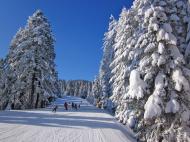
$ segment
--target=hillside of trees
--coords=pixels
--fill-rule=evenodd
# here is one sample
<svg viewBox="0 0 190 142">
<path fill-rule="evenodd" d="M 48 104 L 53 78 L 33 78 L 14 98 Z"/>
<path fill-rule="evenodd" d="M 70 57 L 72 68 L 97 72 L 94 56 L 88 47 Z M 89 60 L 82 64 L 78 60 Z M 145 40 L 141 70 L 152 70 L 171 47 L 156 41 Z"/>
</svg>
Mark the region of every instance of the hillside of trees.
<svg viewBox="0 0 190 142">
<path fill-rule="evenodd" d="M 67 80 L 69 81 L 62 80 L 57 81 L 59 82 L 60 96 L 62 97 L 66 95 L 73 96 L 77 96 L 82 98 L 86 98 L 87 96 L 91 95 L 92 86 L 92 82 L 83 80 Z"/>
</svg>

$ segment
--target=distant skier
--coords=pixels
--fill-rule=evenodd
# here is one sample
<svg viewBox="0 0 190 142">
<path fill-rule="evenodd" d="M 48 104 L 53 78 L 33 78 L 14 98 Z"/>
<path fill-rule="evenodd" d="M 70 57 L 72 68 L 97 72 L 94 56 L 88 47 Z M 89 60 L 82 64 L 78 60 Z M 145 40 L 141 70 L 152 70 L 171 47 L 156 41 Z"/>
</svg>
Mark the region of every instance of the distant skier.
<svg viewBox="0 0 190 142">
<path fill-rule="evenodd" d="M 68 110 L 68 105 L 66 101 L 64 104 L 65 110 Z"/>
<path fill-rule="evenodd" d="M 55 114 L 58 108 L 57 104 L 52 110 L 52 112 L 55 112 Z"/>
<path fill-rule="evenodd" d="M 72 109 L 76 108 L 75 107 L 74 103 L 72 101 Z"/>
<path fill-rule="evenodd" d="M 77 104 L 74 105 L 74 106 L 77 111 Z"/>
<path fill-rule="evenodd" d="M 79 110 L 80 108 L 80 103 L 78 106 Z"/>
</svg>

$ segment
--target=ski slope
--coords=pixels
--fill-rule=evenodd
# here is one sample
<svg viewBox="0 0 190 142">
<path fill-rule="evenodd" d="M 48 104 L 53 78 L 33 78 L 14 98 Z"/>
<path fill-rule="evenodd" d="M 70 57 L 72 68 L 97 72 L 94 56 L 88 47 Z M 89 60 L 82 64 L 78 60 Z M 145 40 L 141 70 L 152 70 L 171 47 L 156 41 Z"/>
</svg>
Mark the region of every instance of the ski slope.
<svg viewBox="0 0 190 142">
<path fill-rule="evenodd" d="M 4 111 L 0 112 L 0 142 L 131 142 L 135 141 L 133 137 L 133 133 L 128 129 L 115 121 L 113 117 L 104 111 L 100 109 L 98 109 L 91 105 L 85 100 L 78 98 L 69 96 L 62 99 L 56 99 L 58 100 L 54 103 L 59 106 L 56 114 L 51 112 L 52 107 L 46 108 L 46 109 L 18 111 Z M 63 104 L 65 101 L 70 102 L 81 103 L 82 100 L 81 108 L 78 110 L 72 110 L 70 107 L 68 111 L 64 110 Z"/>
</svg>

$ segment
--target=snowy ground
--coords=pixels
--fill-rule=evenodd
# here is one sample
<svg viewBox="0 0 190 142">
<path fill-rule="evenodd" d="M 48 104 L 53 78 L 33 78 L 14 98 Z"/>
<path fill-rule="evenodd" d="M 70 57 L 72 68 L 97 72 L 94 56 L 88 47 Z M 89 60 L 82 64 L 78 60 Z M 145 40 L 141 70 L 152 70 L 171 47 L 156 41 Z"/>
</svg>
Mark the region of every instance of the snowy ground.
<svg viewBox="0 0 190 142">
<path fill-rule="evenodd" d="M 102 110 L 96 108 L 90 105 L 84 100 L 81 106 L 80 110 L 77 111 L 69 109 L 69 111 L 65 111 L 63 107 L 64 101 L 71 101 L 80 103 L 82 99 L 71 97 L 66 97 L 63 99 L 58 99 L 55 103 L 60 106 L 57 113 L 51 113 L 51 107 L 46 109 L 39 110 L 21 111 L 4 111 L 0 112 L 0 142 L 125 142 L 136 141 L 132 137 L 133 135 L 131 131 L 125 127 L 115 121 L 113 117 Z"/>
</svg>

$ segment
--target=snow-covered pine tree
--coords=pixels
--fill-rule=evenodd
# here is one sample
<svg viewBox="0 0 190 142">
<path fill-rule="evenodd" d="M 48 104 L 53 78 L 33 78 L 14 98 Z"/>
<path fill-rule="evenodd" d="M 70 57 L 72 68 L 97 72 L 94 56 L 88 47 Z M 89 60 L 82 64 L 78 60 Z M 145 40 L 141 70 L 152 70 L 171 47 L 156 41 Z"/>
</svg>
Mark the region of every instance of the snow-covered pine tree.
<svg viewBox="0 0 190 142">
<path fill-rule="evenodd" d="M 130 31 L 126 37 L 126 46 L 124 47 L 127 52 L 127 56 L 123 62 L 124 62 L 125 68 L 123 68 L 123 72 L 125 72 L 125 83 L 123 86 L 126 90 L 126 91 L 122 93 L 120 98 L 119 99 L 120 104 L 119 102 L 116 112 L 116 119 L 117 117 L 121 123 L 126 124 L 132 128 L 135 128 L 135 123 L 136 119 L 140 116 L 142 117 L 143 115 L 140 110 L 144 108 L 144 102 L 139 102 L 140 99 L 145 95 L 147 84 L 143 81 L 142 76 L 142 75 L 138 70 L 134 70 L 139 66 L 140 58 L 142 55 L 143 57 L 143 53 L 148 53 L 155 48 L 153 43 L 149 44 L 147 40 L 144 40 L 144 33 L 146 33 L 142 23 L 143 19 L 143 9 L 137 8 L 137 6 L 142 6 L 142 3 L 146 5 L 146 1 L 134 1 L 136 2 L 133 7 L 129 10 L 130 15 L 127 19 L 129 20 L 127 27 L 130 27 Z M 147 50 L 143 50 L 145 46 L 147 46 Z M 134 99 L 139 101 L 133 101 L 133 99 Z M 149 38 L 151 41 L 151 36 Z M 128 32 L 128 30 L 125 31 Z"/>
<path fill-rule="evenodd" d="M 66 81 L 66 88 L 65 93 L 66 91 L 66 95 L 75 96 L 80 96 L 78 97 L 86 98 L 89 94 L 89 90 L 91 90 L 92 86 L 92 82 L 83 80 L 68 80 L 70 81 Z"/>
<path fill-rule="evenodd" d="M 128 11 L 125 9 L 127 8 L 123 8 L 119 19 L 117 24 L 116 31 L 115 44 L 113 45 L 114 55 L 112 63 L 110 65 L 111 69 L 111 73 L 112 75 L 110 81 L 111 85 L 112 83 L 113 90 L 113 94 L 111 97 L 112 100 L 117 106 L 119 102 L 118 101 L 121 95 L 121 94 L 125 92 L 124 83 L 125 85 L 124 76 L 124 67 L 125 69 L 124 63 L 122 60 L 124 59 L 123 54 L 125 49 L 126 37 L 124 34 L 125 34 L 126 30 L 125 31 L 126 27 L 127 17 Z"/>
<path fill-rule="evenodd" d="M 190 112 L 189 114 L 190 107 L 189 94 L 190 96 L 189 79 L 188 53 L 189 51 L 187 45 L 189 41 L 187 30 L 188 32 L 187 22 L 189 18 L 189 13 L 187 9 L 188 1 L 148 0 L 136 0 L 131 10 L 136 11 L 137 18 L 134 19 L 140 24 L 133 35 L 141 35 L 136 42 L 133 50 L 128 54 L 133 55 L 133 60 L 138 64 L 130 73 L 128 90 L 124 98 L 128 102 L 125 107 L 125 115 L 128 125 L 134 124 L 130 126 L 135 129 L 139 134 L 141 141 L 170 141 L 168 142 L 177 141 L 189 141 L 190 135 L 189 137 Z M 184 56 L 186 56 L 186 61 L 184 57 Z"/>
<path fill-rule="evenodd" d="M 101 84 L 102 92 L 102 98 L 101 98 L 103 101 L 103 107 L 106 108 L 108 107 L 108 101 L 109 98 L 112 94 L 112 90 L 111 85 L 109 81 L 111 77 L 111 70 L 110 65 L 113 59 L 113 46 L 115 43 L 116 29 L 117 21 L 113 18 L 115 17 L 111 16 L 110 19 L 109 25 L 108 32 L 105 33 L 104 36 L 103 52 L 103 56 L 100 67 L 99 74 L 99 79 Z"/>
<path fill-rule="evenodd" d="M 54 97 L 57 95 L 55 94 L 57 87 L 56 89 L 55 83 L 57 82 L 58 78 L 57 71 L 56 73 L 54 58 L 55 60 L 54 41 L 50 25 L 48 21 L 40 10 L 39 10 L 34 13 L 32 17 L 29 18 L 27 26 L 27 29 L 31 30 L 34 41 L 36 45 L 36 47 L 34 50 L 35 55 L 34 62 L 35 66 L 34 67 L 34 71 L 36 67 L 37 72 L 33 74 L 33 84 L 38 86 L 38 88 L 36 88 L 36 92 L 40 91 L 41 90 L 46 97 Z"/>
<path fill-rule="evenodd" d="M 59 80 L 58 83 L 60 95 L 62 97 L 66 95 L 65 92 L 66 94 L 66 81 L 64 80 Z"/>
<path fill-rule="evenodd" d="M 85 98 L 90 95 L 91 95 L 92 86 L 92 82 L 91 81 L 81 80 L 69 80 L 67 81 L 63 80 L 59 80 L 59 88 L 61 93 L 61 97 L 66 96 L 64 95 L 76 96 L 80 97 Z"/>
<path fill-rule="evenodd" d="M 3 100 L 4 86 L 4 82 L 2 78 L 3 78 L 4 71 L 4 67 L 3 63 L 4 65 L 3 61 L 4 63 L 3 59 L 0 59 L 0 104 L 1 102 L 0 106 L 0 110 L 2 110 L 3 106 L 2 100 Z"/>
<path fill-rule="evenodd" d="M 8 79 L 7 81 L 6 66 L 6 60 L 2 59 L 0 59 L 0 110 L 1 110 L 5 109 L 8 103 L 8 94 L 7 96 L 8 90 L 8 85 L 7 83 Z"/>
<path fill-rule="evenodd" d="M 22 104 L 21 103 L 27 99 L 20 95 L 21 92 L 25 92 L 26 85 L 27 84 L 23 82 L 21 86 L 22 77 L 21 79 L 21 73 L 24 73 L 24 68 L 26 68 L 22 65 L 21 65 L 24 60 L 22 59 L 24 59 L 23 55 L 24 51 L 22 44 L 26 39 L 23 37 L 27 35 L 27 34 L 24 29 L 22 29 L 20 28 L 16 34 L 11 42 L 11 43 L 8 55 L 8 63 L 10 67 L 10 72 L 9 76 L 11 80 L 10 91 L 8 95 L 10 96 L 9 104 L 8 108 L 10 105 L 12 109 L 16 108 L 17 109 L 21 108 Z M 21 102 L 20 100 L 21 98 Z M 25 65 L 26 67 L 26 64 Z"/>
<path fill-rule="evenodd" d="M 190 76 L 190 65 L 189 67 L 190 48 L 189 44 L 190 38 L 190 26 L 189 22 L 190 12 L 190 4 L 188 0 L 170 1 L 172 0 L 135 0 L 132 7 L 129 11 L 123 10 L 117 25 L 117 32 L 114 46 L 114 59 L 110 66 L 112 70 L 111 79 L 113 94 L 111 97 L 114 102 L 118 105 L 116 112 L 116 117 L 123 123 L 128 125 L 136 131 L 141 141 L 167 141 L 171 142 L 176 141 L 190 141 L 190 90 L 189 86 Z M 96 80 L 94 86 L 98 86 L 98 80 Z M 93 92 L 98 91 L 97 87 L 94 87 Z M 101 97 L 102 89 L 98 94 L 98 97 Z"/>
<path fill-rule="evenodd" d="M 10 103 L 13 108 L 17 109 L 34 108 L 43 107 L 49 98 L 56 96 L 55 92 L 56 88 L 55 84 L 57 80 L 57 74 L 55 70 L 55 65 L 54 61 L 55 57 L 53 41 L 54 41 L 51 30 L 50 25 L 45 17 L 44 17 L 42 12 L 39 10 L 32 15 L 34 16 L 29 17 L 28 22 L 25 28 L 21 29 L 16 35 L 12 41 L 9 54 L 8 59 L 10 66 L 10 68 L 16 81 L 12 86 L 12 90 L 11 94 L 12 98 Z"/>
<path fill-rule="evenodd" d="M 87 98 L 87 99 L 90 103 L 95 104 L 98 102 L 100 102 L 100 101 L 102 97 L 102 88 L 99 77 L 97 75 L 92 83 L 92 90 L 88 97 Z"/>
<path fill-rule="evenodd" d="M 134 110 L 133 112 L 134 106 L 138 107 L 142 107 L 138 105 L 131 106 L 130 104 L 132 100 L 127 98 L 127 93 L 130 88 L 129 86 L 129 82 L 130 74 L 134 68 L 136 68 L 138 64 L 138 60 L 139 56 L 143 51 L 142 50 L 138 50 L 134 48 L 136 46 L 136 42 L 139 38 L 141 34 L 140 33 L 139 27 L 139 23 L 137 20 L 139 19 L 138 15 L 134 15 L 136 14 L 136 11 L 134 10 L 130 10 L 130 17 L 128 17 L 129 21 L 127 27 L 127 31 L 125 32 L 128 32 L 126 39 L 125 55 L 126 53 L 125 58 L 123 62 L 124 62 L 125 67 L 123 71 L 125 74 L 124 73 L 125 78 L 124 79 L 125 83 L 123 87 L 124 87 L 126 91 L 123 93 L 121 95 L 118 102 L 119 102 L 118 106 L 117 107 L 116 112 L 115 114 L 117 119 L 124 124 L 126 124 L 130 126 L 131 127 L 133 127 L 134 123 L 134 120 L 132 116 L 134 115 Z M 135 94 L 139 95 L 137 96 L 143 95 L 139 89 L 137 88 L 135 88 L 136 92 L 133 93 Z M 137 79 L 136 81 L 140 83 L 141 81 L 139 77 L 137 78 L 132 77 L 131 80 L 133 80 Z M 140 87 L 144 87 L 140 89 L 142 89 L 146 86 L 142 86 Z M 135 74 L 138 72 L 134 72 Z"/>
<path fill-rule="evenodd" d="M 118 106 L 115 113 L 117 118 L 121 121 L 123 121 L 123 119 L 121 113 L 123 113 L 123 109 L 124 109 L 122 105 L 124 103 L 122 99 L 127 90 L 128 82 L 127 78 L 129 77 L 129 73 L 136 64 L 135 60 L 130 56 L 134 55 L 131 53 L 132 55 L 129 54 L 132 49 L 131 49 L 134 45 L 134 40 L 135 42 L 133 35 L 134 30 L 136 27 L 137 23 L 134 22 L 134 12 L 132 11 L 127 10 L 124 8 L 121 13 L 120 16 L 119 20 L 118 20 L 116 37 L 114 46 L 114 59 L 111 64 L 110 66 L 112 75 L 110 81 L 112 84 L 113 91 L 113 95 L 111 97 L 112 101 L 113 101 L 115 106 Z"/>
</svg>

